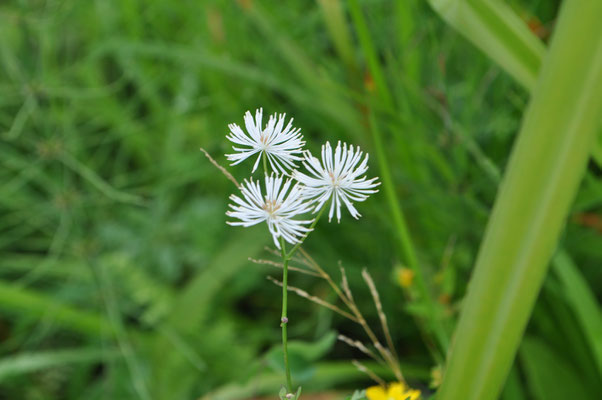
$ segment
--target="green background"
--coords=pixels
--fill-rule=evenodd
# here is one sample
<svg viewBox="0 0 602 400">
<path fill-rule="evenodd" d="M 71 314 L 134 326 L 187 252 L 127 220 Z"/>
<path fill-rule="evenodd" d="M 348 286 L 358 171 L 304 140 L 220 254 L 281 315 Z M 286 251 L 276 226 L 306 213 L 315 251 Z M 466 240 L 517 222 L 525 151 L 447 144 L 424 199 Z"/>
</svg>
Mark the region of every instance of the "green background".
<svg viewBox="0 0 602 400">
<path fill-rule="evenodd" d="M 382 159 L 375 152 L 369 113 L 374 116 L 383 139 L 388 169 L 406 217 L 420 266 L 441 311 L 446 329 L 451 333 L 498 186 L 529 97 L 527 91 L 451 28 L 423 2 L 360 1 L 376 58 L 369 58 L 361 45 L 362 27 L 349 15 L 348 2 L 340 2 L 345 19 L 341 25 L 330 1 L 270 1 L 14 0 L 0 4 L 0 399 L 148 399 L 245 398 L 255 395 L 275 395 L 284 380 L 270 349 L 279 343 L 280 289 L 264 278 L 279 275 L 278 269 L 249 262 L 247 257 L 272 258 L 263 248 L 272 244 L 264 226 L 247 229 L 225 225 L 228 196 L 237 189 L 198 150 L 203 146 L 222 166 L 231 148 L 225 137 L 228 123 L 242 124 L 243 112 L 263 106 L 264 114 L 286 112 L 302 130 L 309 149 L 315 152 L 324 141 L 350 141 L 371 154 L 369 176 L 382 176 Z M 357 206 L 363 217 L 357 222 L 346 213 L 340 224 L 321 222 L 305 248 L 338 281 L 338 262 L 345 266 L 356 301 L 377 333 L 379 320 L 359 271 L 366 266 L 376 281 L 407 380 L 428 394 L 430 368 L 435 366 L 415 321 L 427 312 L 402 292 L 395 273 L 405 262 L 384 190 Z M 503 393 L 506 399 L 595 398 L 600 383 L 596 365 L 561 279 L 552 272 L 545 282 L 510 378 L 514 383 Z M 372 384 L 349 363 L 363 354 L 331 339 L 333 330 L 359 340 L 367 340 L 356 324 L 296 296 L 289 297 L 289 338 L 314 344 L 300 354 L 295 378 L 308 398 L 312 392 L 340 389 L 339 397 Z M 591 163 L 572 209 L 561 243 L 578 266 L 577 274 L 598 297 L 602 291 L 602 187 L 599 168 Z M 558 2 L 506 1 L 547 42 L 554 25 Z M 336 300 L 324 282 L 292 272 L 291 283 L 329 301 Z M 251 161 L 229 169 L 239 180 L 248 176 Z M 381 75 L 371 76 L 372 63 L 378 63 Z"/>
</svg>

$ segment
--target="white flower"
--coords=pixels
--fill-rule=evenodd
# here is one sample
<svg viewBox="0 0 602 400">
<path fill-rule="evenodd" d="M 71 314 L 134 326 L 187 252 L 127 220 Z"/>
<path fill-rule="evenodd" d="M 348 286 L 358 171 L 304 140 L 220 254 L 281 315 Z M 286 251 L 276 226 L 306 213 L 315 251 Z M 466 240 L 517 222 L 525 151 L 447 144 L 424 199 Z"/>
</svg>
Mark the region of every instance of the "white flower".
<svg viewBox="0 0 602 400">
<path fill-rule="evenodd" d="M 262 130 L 262 108 L 256 110 L 255 120 L 249 111 L 246 112 L 244 118 L 247 134 L 236 124 L 229 124 L 230 134 L 227 139 L 236 144 L 244 147 L 232 146 L 236 153 L 225 155 L 229 161 L 235 161 L 230 165 L 235 165 L 258 153 L 258 157 L 251 172 L 255 172 L 264 153 L 273 171 L 287 175 L 287 171 L 296 167 L 294 161 L 301 161 L 302 148 L 305 144 L 299 128 L 293 128 L 291 118 L 284 130 L 285 114 L 275 114 L 271 115 L 265 129 Z"/>
<path fill-rule="evenodd" d="M 245 180 L 241 186 L 242 198 L 232 194 L 229 199 L 236 204 L 230 204 L 231 211 L 226 212 L 226 215 L 241 220 L 232 222 L 228 220 L 227 224 L 247 227 L 266 221 L 276 247 L 280 249 L 279 237 L 284 238 L 289 244 L 295 244 L 299 242 L 299 238 L 311 230 L 304 225 L 310 224 L 314 220 L 298 220 L 292 219 L 296 216 L 311 211 L 312 205 L 302 195 L 303 186 L 296 184 L 289 190 L 292 181 L 288 179 L 282 186 L 283 180 L 282 176 L 265 176 L 266 195 L 263 195 L 259 181 Z"/>
<path fill-rule="evenodd" d="M 331 221 L 335 208 L 338 222 L 340 222 L 341 214 L 341 205 L 344 204 L 354 218 L 358 219 L 361 215 L 354 206 L 352 201 L 360 202 L 366 200 L 370 194 L 378 192 L 375 188 L 381 183 L 375 178 L 367 179 L 365 174 L 367 170 L 368 154 L 362 159 L 363 153 L 359 147 L 355 148 L 351 145 L 343 144 L 339 141 L 333 155 L 333 151 L 329 142 L 323 145 L 321 151 L 322 161 L 312 156 L 307 150 L 304 154 L 303 164 L 311 175 L 304 174 L 293 170 L 293 177 L 305 186 L 303 196 L 317 201 L 314 212 L 320 210 L 328 200 L 332 198 L 329 214 L 329 221 Z"/>
</svg>

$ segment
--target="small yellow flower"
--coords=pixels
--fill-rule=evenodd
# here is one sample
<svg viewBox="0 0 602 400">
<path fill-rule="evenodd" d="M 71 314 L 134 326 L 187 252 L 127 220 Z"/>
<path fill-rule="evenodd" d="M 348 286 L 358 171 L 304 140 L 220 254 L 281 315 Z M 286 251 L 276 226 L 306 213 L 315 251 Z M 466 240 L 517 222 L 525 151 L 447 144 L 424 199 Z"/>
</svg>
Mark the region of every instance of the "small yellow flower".
<svg viewBox="0 0 602 400">
<path fill-rule="evenodd" d="M 366 391 L 366 397 L 370 400 L 419 400 L 421 394 L 419 390 L 415 390 L 408 387 L 402 383 L 397 382 L 389 385 L 388 389 L 386 390 L 381 386 L 377 386 L 369 387 Z"/>
<path fill-rule="evenodd" d="M 414 277 L 414 272 L 410 269 L 403 267 L 399 270 L 398 275 L 398 281 L 401 286 L 406 289 L 411 287 L 413 283 Z"/>
<path fill-rule="evenodd" d="M 437 366 L 432 368 L 431 373 L 431 380 L 430 387 L 433 388 L 437 388 L 441 385 L 442 381 L 442 370 L 440 366 Z"/>
</svg>

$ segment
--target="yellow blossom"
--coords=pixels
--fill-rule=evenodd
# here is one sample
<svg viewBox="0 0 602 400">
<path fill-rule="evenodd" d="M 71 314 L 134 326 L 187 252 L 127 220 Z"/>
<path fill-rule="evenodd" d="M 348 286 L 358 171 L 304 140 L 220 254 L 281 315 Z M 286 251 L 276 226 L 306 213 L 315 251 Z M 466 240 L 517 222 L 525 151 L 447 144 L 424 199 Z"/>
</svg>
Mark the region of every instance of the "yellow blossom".
<svg viewBox="0 0 602 400">
<path fill-rule="evenodd" d="M 431 373 L 431 380 L 430 387 L 433 388 L 437 388 L 441 385 L 442 381 L 442 370 L 440 366 L 437 366 L 432 368 Z"/>
<path fill-rule="evenodd" d="M 411 287 L 414 279 L 414 273 L 411 269 L 403 267 L 404 268 L 399 269 L 398 276 L 398 281 L 401 286 L 406 289 Z"/>
<path fill-rule="evenodd" d="M 381 386 L 377 386 L 369 387 L 366 391 L 366 396 L 368 400 L 419 400 L 421 394 L 419 390 L 415 390 L 408 387 L 402 383 L 397 382 L 389 385 L 388 389 L 386 390 Z"/>
</svg>

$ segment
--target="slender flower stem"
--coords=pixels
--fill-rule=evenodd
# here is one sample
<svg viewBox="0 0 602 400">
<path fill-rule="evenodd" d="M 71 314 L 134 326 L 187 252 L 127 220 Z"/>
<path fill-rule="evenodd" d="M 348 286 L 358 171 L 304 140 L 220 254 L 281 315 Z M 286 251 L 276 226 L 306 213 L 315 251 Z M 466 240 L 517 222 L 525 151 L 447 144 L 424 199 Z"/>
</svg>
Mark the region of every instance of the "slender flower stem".
<svg viewBox="0 0 602 400">
<path fill-rule="evenodd" d="M 267 161 L 267 157 L 265 152 L 262 153 L 262 159 L 264 172 L 267 176 L 268 174 Z"/>
<path fill-rule="evenodd" d="M 287 393 L 293 393 L 293 388 L 289 363 L 288 357 L 287 338 L 287 332 L 288 318 L 287 313 L 288 285 L 288 263 L 290 259 L 286 252 L 284 239 L 281 237 L 280 239 L 283 262 L 282 296 L 282 312 L 281 317 L 282 339 L 284 359 L 285 368 L 287 384 Z"/>
<path fill-rule="evenodd" d="M 289 253 L 286 252 L 286 245 L 283 237 L 280 237 L 281 252 L 283 261 L 282 297 L 282 312 L 281 317 L 282 339 L 287 388 L 288 393 L 293 393 L 293 388 L 289 363 L 288 357 L 287 338 L 287 332 L 288 318 L 287 314 L 288 296 L 288 264 L 291 258 L 307 237 L 307 234 L 302 240 L 293 247 Z M 325 205 L 319 212 L 310 227 L 310 230 L 314 228 L 324 211 Z"/>
<path fill-rule="evenodd" d="M 327 204 L 324 204 L 323 206 L 318 213 L 318 214 L 312 223 L 309 228 L 310 230 L 307 235 L 296 244 L 287 255 L 287 258 L 291 258 L 298 249 L 303 243 L 304 241 L 311 232 L 316 225 L 318 221 L 327 207 Z"/>
<path fill-rule="evenodd" d="M 400 202 L 394 189 L 394 184 L 389 170 L 389 166 L 381 134 L 376 123 L 375 117 L 373 112 L 369 112 L 368 119 L 369 126 L 372 131 L 374 143 L 383 183 L 383 187 L 392 215 L 392 221 L 396 228 L 401 249 L 408 267 L 414 272 L 416 284 L 419 293 L 420 299 L 429 311 L 426 320 L 428 325 L 429 333 L 433 335 L 441 348 L 443 354 L 445 354 L 449 345 L 449 338 L 437 312 L 436 305 L 428 286 L 421 267 L 418 261 L 411 236 L 401 207 Z M 438 359 L 441 357 L 437 349 L 432 349 L 434 356 Z"/>
</svg>

